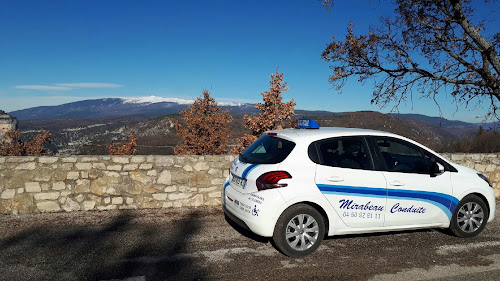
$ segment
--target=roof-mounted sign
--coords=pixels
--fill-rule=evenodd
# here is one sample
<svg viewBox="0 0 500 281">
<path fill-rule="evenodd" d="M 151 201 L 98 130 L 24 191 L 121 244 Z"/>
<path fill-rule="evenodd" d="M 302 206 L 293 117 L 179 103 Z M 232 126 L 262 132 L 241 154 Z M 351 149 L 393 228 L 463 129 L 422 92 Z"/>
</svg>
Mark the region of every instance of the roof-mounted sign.
<svg viewBox="0 0 500 281">
<path fill-rule="evenodd" d="M 297 128 L 302 129 L 319 129 L 320 127 L 320 126 L 316 121 L 309 119 L 298 119 L 297 122 Z"/>
</svg>

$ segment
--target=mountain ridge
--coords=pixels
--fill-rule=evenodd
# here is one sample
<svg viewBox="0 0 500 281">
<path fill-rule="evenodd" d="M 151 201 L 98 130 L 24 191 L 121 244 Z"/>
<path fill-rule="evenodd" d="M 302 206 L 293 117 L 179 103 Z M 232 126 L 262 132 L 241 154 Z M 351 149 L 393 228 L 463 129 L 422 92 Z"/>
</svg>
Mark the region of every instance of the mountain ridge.
<svg viewBox="0 0 500 281">
<path fill-rule="evenodd" d="M 64 104 L 57 106 L 43 106 L 10 112 L 19 119 L 19 128 L 23 135 L 32 136 L 42 129 L 50 131 L 52 135 L 54 150 L 61 154 L 107 154 L 107 148 L 110 143 L 126 141 L 130 133 L 139 136 L 139 146 L 141 153 L 154 154 L 173 154 L 172 148 L 181 140 L 176 134 L 173 124 L 175 120 L 182 122 L 179 112 L 185 109 L 190 101 L 181 99 L 169 98 L 146 97 L 144 98 L 111 98 L 87 100 Z M 402 135 L 420 142 L 432 148 L 445 149 L 448 144 L 454 140 L 469 136 L 478 131 L 481 124 L 477 124 L 417 114 L 386 114 L 374 111 L 343 112 L 337 113 L 321 110 L 304 110 L 296 109 L 294 118 L 309 118 L 317 120 L 321 126 L 355 127 L 387 131 Z M 231 127 L 233 140 L 249 132 L 244 126 L 243 115 L 258 113 L 253 104 L 235 103 L 223 106 L 224 109 L 229 109 L 234 118 Z"/>
<path fill-rule="evenodd" d="M 90 118 L 103 118 L 136 115 L 142 115 L 151 118 L 172 114 L 177 114 L 184 109 L 188 105 L 192 104 L 194 100 L 175 98 L 166 98 L 154 96 L 148 96 L 144 97 L 110 98 L 92 99 L 73 102 L 52 106 L 41 106 L 8 112 L 10 115 L 20 120 L 60 119 L 67 118 L 73 119 Z M 453 134 L 453 130 L 460 130 L 456 135 L 462 135 L 462 131 L 474 130 L 482 126 L 486 128 L 498 128 L 498 122 L 484 123 L 473 123 L 457 120 L 451 120 L 444 118 L 411 113 L 390 113 L 390 115 L 400 118 L 415 119 L 449 131 Z M 252 103 L 218 102 L 219 106 L 231 110 L 232 114 L 245 114 L 253 113 L 257 112 Z M 315 115 L 338 114 L 343 112 L 334 112 L 323 110 L 311 110 L 295 109 L 297 115 Z"/>
<path fill-rule="evenodd" d="M 136 115 L 146 115 L 150 117 L 156 117 L 165 115 L 178 113 L 194 101 L 188 102 L 189 100 L 174 98 L 159 98 L 155 100 L 151 98 L 151 99 L 140 98 L 112 98 L 92 99 L 79 101 L 52 106 L 39 106 L 10 112 L 9 114 L 21 120 L 59 119 L 66 118 L 103 118 Z M 238 103 L 223 103 L 217 103 L 225 108 L 237 112 L 243 111 L 248 112 L 256 111 L 252 104 Z"/>
</svg>

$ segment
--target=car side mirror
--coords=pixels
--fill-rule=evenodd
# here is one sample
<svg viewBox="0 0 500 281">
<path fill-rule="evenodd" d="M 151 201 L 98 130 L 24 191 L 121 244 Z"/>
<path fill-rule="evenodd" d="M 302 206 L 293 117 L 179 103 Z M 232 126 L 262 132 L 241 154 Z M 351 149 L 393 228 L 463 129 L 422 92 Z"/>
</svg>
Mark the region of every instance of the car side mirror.
<svg viewBox="0 0 500 281">
<path fill-rule="evenodd" d="M 437 162 L 432 162 L 431 167 L 431 177 L 435 177 L 444 173 L 445 169 L 443 165 Z"/>
</svg>

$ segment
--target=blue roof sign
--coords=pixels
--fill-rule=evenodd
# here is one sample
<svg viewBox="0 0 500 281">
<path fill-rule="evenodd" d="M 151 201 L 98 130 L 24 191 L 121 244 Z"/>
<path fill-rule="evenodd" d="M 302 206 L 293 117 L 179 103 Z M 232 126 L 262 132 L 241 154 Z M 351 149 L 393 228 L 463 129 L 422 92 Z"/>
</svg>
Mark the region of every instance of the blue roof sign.
<svg viewBox="0 0 500 281">
<path fill-rule="evenodd" d="M 298 119 L 297 122 L 297 127 L 300 129 L 319 129 L 320 127 L 320 126 L 316 121 L 309 119 Z"/>
</svg>

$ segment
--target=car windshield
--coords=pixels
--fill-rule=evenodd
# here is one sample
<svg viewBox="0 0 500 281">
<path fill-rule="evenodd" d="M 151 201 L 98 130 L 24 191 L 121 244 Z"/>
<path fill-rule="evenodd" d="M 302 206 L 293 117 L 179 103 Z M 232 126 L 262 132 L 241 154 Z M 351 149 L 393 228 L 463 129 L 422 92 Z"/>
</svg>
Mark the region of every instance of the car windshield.
<svg viewBox="0 0 500 281">
<path fill-rule="evenodd" d="M 247 163 L 256 164 L 274 164 L 282 162 L 290 153 L 293 149 L 295 147 L 295 143 L 287 140 L 276 137 L 265 135 L 258 139 L 251 145 L 242 153 L 240 155 L 240 160 Z"/>
</svg>

